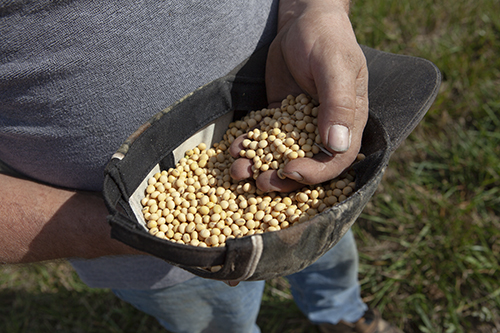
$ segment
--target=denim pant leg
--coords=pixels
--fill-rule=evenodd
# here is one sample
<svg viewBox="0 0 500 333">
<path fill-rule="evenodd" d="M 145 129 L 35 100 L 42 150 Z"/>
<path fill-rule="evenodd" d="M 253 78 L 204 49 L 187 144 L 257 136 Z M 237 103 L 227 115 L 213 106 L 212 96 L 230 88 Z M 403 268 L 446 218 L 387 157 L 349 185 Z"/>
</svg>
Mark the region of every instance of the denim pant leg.
<svg viewBox="0 0 500 333">
<path fill-rule="evenodd" d="M 113 291 L 118 297 L 144 312 L 153 316 L 169 331 L 175 333 L 259 333 L 260 329 L 256 326 L 256 321 L 264 288 L 264 281 L 248 282 L 241 282 L 237 287 L 230 287 L 223 282 L 196 277 L 185 282 L 164 289 L 146 290 L 128 290 L 122 289 Z"/>
<path fill-rule="evenodd" d="M 353 234 L 350 229 L 341 240 L 329 251 L 314 263 L 305 269 L 286 277 L 291 285 L 292 294 L 296 303 L 303 313 L 315 324 L 326 323 L 336 324 L 341 320 L 354 322 L 361 318 L 367 308 L 360 296 L 360 287 L 358 281 L 358 254 Z"/>
</svg>

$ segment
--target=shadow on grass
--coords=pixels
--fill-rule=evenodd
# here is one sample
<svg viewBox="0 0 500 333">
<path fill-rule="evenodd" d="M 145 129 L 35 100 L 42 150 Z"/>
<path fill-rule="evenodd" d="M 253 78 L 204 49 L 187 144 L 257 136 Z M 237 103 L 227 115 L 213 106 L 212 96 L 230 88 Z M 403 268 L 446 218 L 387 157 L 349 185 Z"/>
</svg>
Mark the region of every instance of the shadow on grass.
<svg viewBox="0 0 500 333">
<path fill-rule="evenodd" d="M 82 282 L 67 261 L 52 262 L 27 265 L 9 265 L 0 267 L 0 332 L 7 333 L 84 332 L 101 333 L 126 332 L 143 333 L 167 332 L 154 318 L 141 312 L 115 296 L 110 290 L 89 288 Z M 289 292 L 288 282 L 280 277 L 267 282 L 257 323 L 264 333 L 317 333 L 316 328 L 302 314 L 295 304 Z"/>
<path fill-rule="evenodd" d="M 22 290 L 1 290 L 0 295 L 0 331 L 6 333 L 35 332 L 39 333 L 50 332 L 166 332 L 154 319 L 144 314 L 118 299 L 109 290 L 89 291 L 59 290 L 55 292 L 29 292 Z"/>
<path fill-rule="evenodd" d="M 167 332 L 154 318 L 141 312 L 114 296 L 111 291 L 90 289 L 82 291 L 68 290 L 62 290 L 42 292 L 30 292 L 23 290 L 13 290 L 5 289 L 0 291 L 0 332 L 7 333 L 35 332 L 39 333 L 66 332 L 94 332 L 98 333 L 121 332 L 147 333 L 162 332 Z M 264 333 L 314 333 L 319 331 L 302 315 L 292 300 L 274 300 L 263 301 L 258 320 L 259 325 Z"/>
</svg>

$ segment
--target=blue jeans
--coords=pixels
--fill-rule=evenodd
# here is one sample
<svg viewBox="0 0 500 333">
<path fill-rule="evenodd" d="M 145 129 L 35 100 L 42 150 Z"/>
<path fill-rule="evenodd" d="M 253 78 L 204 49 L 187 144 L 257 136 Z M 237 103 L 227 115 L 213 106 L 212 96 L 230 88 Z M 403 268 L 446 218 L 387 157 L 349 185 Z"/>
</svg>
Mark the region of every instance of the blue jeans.
<svg viewBox="0 0 500 333">
<path fill-rule="evenodd" d="M 235 287 L 229 287 L 223 282 L 196 277 L 187 281 L 168 288 L 151 290 L 112 290 L 117 296 L 140 310 L 153 316 L 169 331 L 177 333 L 209 333 L 213 332 L 238 333 L 259 333 L 260 330 L 256 324 L 265 281 L 243 281 Z M 367 308 L 360 298 L 360 288 L 358 282 L 358 255 L 353 235 L 350 230 L 336 246 L 313 264 L 300 272 L 287 276 L 295 302 L 303 313 L 315 324 L 324 323 L 336 324 L 341 320 L 353 322 L 359 319 Z"/>
</svg>

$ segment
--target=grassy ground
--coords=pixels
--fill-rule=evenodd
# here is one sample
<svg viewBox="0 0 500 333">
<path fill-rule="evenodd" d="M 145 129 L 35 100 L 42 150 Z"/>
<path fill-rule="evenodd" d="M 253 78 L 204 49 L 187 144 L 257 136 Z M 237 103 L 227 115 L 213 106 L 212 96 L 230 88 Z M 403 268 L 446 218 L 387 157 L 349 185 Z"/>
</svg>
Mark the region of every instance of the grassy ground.
<svg viewBox="0 0 500 333">
<path fill-rule="evenodd" d="M 365 301 L 407 332 L 500 332 L 500 276 L 499 263 L 500 241 L 500 77 L 500 20 L 497 0 L 432 0 L 355 1 L 352 13 L 353 22 L 360 43 L 386 51 L 422 57 L 433 61 L 442 71 L 443 83 L 437 100 L 420 125 L 394 155 L 379 189 L 354 228 L 360 251 L 360 280 Z M 115 298 L 109 291 L 88 289 L 78 278 L 68 265 L 63 261 L 54 263 L 0 268 L 0 332 L 161 332 L 161 328 L 155 321 Z M 285 279 L 268 281 L 258 322 L 264 332 L 316 332 L 294 305 Z"/>
</svg>

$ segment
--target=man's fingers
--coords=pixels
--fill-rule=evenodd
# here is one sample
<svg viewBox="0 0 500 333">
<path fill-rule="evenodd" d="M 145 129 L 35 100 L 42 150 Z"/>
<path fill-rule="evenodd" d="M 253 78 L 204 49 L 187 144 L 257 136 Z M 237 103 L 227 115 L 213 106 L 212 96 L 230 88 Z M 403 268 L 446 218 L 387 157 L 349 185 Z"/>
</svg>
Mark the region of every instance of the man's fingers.
<svg viewBox="0 0 500 333">
<path fill-rule="evenodd" d="M 256 186 L 264 192 L 270 192 L 274 191 L 283 192 L 288 192 L 296 190 L 304 186 L 304 184 L 299 183 L 291 179 L 280 179 L 277 174 L 277 170 L 270 170 L 260 174 L 256 181 Z M 238 181 L 250 178 L 253 176 L 252 165 L 252 161 L 246 158 L 239 158 L 233 162 L 230 171 L 230 175 L 234 180 Z"/>
<path fill-rule="evenodd" d="M 230 170 L 230 174 L 233 179 L 237 181 L 243 180 L 252 177 L 253 173 L 252 168 L 251 170 L 252 165 L 252 161 L 246 158 L 237 158 L 232 164 Z"/>
<path fill-rule="evenodd" d="M 282 179 L 278 177 L 276 169 L 271 171 L 267 171 L 260 174 L 256 181 L 257 187 L 264 192 L 271 192 L 275 191 L 280 192 L 291 192 L 300 189 L 305 185 L 288 178 Z"/>
<path fill-rule="evenodd" d="M 304 184 L 319 184 L 334 178 L 343 172 L 352 162 L 356 158 L 357 154 L 355 151 L 351 151 L 344 154 L 337 154 L 331 157 L 323 153 L 318 154 L 313 158 L 302 158 L 291 161 L 284 167 L 284 174 L 289 178 L 294 179 Z"/>
<path fill-rule="evenodd" d="M 244 139 L 248 138 L 246 134 L 243 135 L 240 135 L 240 136 L 236 138 L 230 146 L 229 151 L 230 155 L 234 158 L 238 158 L 239 156 L 239 152 L 244 148 L 242 144 Z"/>
<path fill-rule="evenodd" d="M 367 120 L 368 106 L 368 98 L 357 98 L 356 103 L 357 103 L 355 117 L 350 129 L 351 138 L 350 147 L 346 152 L 340 153 L 332 153 L 332 157 L 322 153 L 316 155 L 312 158 L 303 158 L 293 160 L 287 163 L 284 169 L 284 174 L 288 177 L 305 184 L 317 184 L 331 179 L 336 177 L 346 169 L 356 158 L 361 146 L 362 134 L 364 128 Z M 318 124 L 322 123 L 319 120 Z"/>
</svg>

